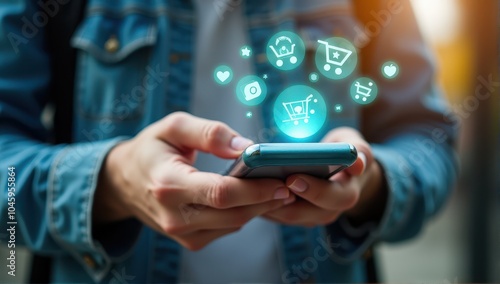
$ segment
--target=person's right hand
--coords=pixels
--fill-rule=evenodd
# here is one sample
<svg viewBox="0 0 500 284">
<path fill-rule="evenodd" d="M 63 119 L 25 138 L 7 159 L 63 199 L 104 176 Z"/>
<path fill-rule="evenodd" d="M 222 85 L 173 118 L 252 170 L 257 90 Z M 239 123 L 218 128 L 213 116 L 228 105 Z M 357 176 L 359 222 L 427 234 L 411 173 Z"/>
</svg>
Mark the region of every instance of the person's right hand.
<svg viewBox="0 0 500 284">
<path fill-rule="evenodd" d="M 223 123 L 199 118 L 181 112 L 171 114 L 146 128 L 135 137 L 116 146 L 109 153 L 100 174 L 99 183 L 94 200 L 93 220 L 100 224 L 135 217 L 155 230 L 172 238 L 188 249 L 195 250 L 203 247 L 215 239 L 236 231 L 253 218 L 292 202 L 295 198 L 282 181 L 274 179 L 239 179 L 213 173 L 201 172 L 193 167 L 197 150 L 211 153 L 222 158 L 233 159 L 237 157 L 252 142 L 243 138 Z"/>
</svg>

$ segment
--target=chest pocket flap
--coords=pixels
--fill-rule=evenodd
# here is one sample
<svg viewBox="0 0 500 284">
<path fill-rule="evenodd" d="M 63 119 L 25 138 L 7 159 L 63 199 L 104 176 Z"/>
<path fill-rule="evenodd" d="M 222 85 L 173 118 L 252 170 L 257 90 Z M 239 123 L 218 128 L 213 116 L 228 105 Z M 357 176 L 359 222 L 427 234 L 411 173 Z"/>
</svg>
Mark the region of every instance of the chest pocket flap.
<svg viewBox="0 0 500 284">
<path fill-rule="evenodd" d="M 117 18 L 114 13 L 98 14 L 87 16 L 73 36 L 71 42 L 72 46 L 78 49 L 77 74 L 75 85 L 75 92 L 77 99 L 76 109 L 81 118 L 95 121 L 96 120 L 109 119 L 113 121 L 138 121 L 145 112 L 145 105 L 152 92 L 160 89 L 151 90 L 143 86 L 147 68 L 156 61 L 153 55 L 158 36 L 157 21 L 155 17 L 149 17 L 139 13 L 120 14 Z"/>
<path fill-rule="evenodd" d="M 135 51 L 146 46 L 151 46 L 155 44 L 157 39 L 157 28 L 155 23 L 152 18 L 136 14 L 131 14 L 124 17 L 118 18 L 109 17 L 101 15 L 96 15 L 86 18 L 84 22 L 76 32 L 72 39 L 72 46 L 85 51 L 95 58 L 103 62 L 110 63 L 115 63 L 121 61 Z"/>
</svg>

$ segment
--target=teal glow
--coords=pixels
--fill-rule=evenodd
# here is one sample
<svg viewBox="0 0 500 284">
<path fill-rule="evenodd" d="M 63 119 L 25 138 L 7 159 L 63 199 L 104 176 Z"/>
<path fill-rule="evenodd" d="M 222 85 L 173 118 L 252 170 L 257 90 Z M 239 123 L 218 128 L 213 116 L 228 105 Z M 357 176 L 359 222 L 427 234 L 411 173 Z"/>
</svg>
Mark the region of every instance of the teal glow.
<svg viewBox="0 0 500 284">
<path fill-rule="evenodd" d="M 314 72 L 312 72 L 311 74 L 310 72 L 309 79 L 312 83 L 314 83 L 318 82 L 319 78 L 319 77 L 318 73 Z"/>
<path fill-rule="evenodd" d="M 376 98 L 378 94 L 378 88 L 375 82 L 369 78 L 363 77 L 354 81 L 351 85 L 350 90 L 350 94 L 353 101 L 357 103 L 362 105 L 366 105 L 372 103 Z"/>
<path fill-rule="evenodd" d="M 343 106 L 340 104 L 336 104 L 334 107 L 335 112 L 340 113 L 343 111 Z"/>
<path fill-rule="evenodd" d="M 254 106 L 259 104 L 263 102 L 267 95 L 267 87 L 264 81 L 260 77 L 252 75 L 250 75 L 242 78 L 238 83 L 236 87 L 236 95 L 240 102 L 246 105 L 250 106 Z"/>
<path fill-rule="evenodd" d="M 315 58 L 316 67 L 324 76 L 330 79 L 337 80 L 345 78 L 351 74 L 355 70 L 358 60 L 356 48 L 346 39 L 338 37 L 334 37 L 324 40 L 318 40 L 318 46 Z"/>
<path fill-rule="evenodd" d="M 296 85 L 285 89 L 276 99 L 273 110 L 275 123 L 282 132 L 287 135 L 294 138 L 307 138 L 317 133 L 325 123 L 327 115 L 327 109 L 325 101 L 318 91 L 308 86 L 302 85 Z"/>
<path fill-rule="evenodd" d="M 252 50 L 250 46 L 244 46 L 240 48 L 240 56 L 243 58 L 250 58 L 252 55 Z"/>
<path fill-rule="evenodd" d="M 305 47 L 304 43 L 300 37 L 296 34 L 292 32 L 287 31 L 283 31 L 275 34 L 268 42 L 266 50 L 267 57 L 270 63 L 275 67 L 280 70 L 291 70 L 296 68 L 301 64 L 305 57 Z"/>
<path fill-rule="evenodd" d="M 392 79 L 396 78 L 399 74 L 399 69 L 400 71 L 398 64 L 392 61 L 388 61 L 382 65 L 381 70 L 383 76 L 388 79 Z"/>
<path fill-rule="evenodd" d="M 226 85 L 230 83 L 232 81 L 233 77 L 233 73 L 232 69 L 228 66 L 224 65 L 220 65 L 214 70 L 214 74 L 213 74 L 215 82 L 221 85 Z"/>
</svg>

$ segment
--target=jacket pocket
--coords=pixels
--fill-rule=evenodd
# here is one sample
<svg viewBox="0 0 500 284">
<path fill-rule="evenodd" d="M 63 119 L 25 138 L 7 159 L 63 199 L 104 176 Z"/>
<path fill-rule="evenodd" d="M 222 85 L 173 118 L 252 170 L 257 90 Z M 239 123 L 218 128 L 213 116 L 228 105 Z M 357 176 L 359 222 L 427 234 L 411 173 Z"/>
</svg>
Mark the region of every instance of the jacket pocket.
<svg viewBox="0 0 500 284">
<path fill-rule="evenodd" d="M 157 28 L 155 19 L 139 14 L 126 14 L 119 17 L 115 14 L 108 16 L 104 14 L 97 14 L 86 17 L 71 39 L 71 45 L 78 50 L 77 71 L 75 86 L 77 113 L 87 119 L 94 120 L 108 119 L 114 121 L 122 121 L 138 119 L 144 112 L 144 108 L 148 95 L 151 91 L 146 84 L 146 78 L 151 60 L 153 48 L 157 40 Z"/>
</svg>

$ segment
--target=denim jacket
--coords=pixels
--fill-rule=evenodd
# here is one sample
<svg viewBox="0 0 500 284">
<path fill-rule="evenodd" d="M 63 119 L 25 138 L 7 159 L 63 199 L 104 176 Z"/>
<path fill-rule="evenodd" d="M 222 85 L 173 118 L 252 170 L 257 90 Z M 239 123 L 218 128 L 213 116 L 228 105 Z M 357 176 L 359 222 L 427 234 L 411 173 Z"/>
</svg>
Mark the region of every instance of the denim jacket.
<svg viewBox="0 0 500 284">
<path fill-rule="evenodd" d="M 74 118 L 73 144 L 48 144 L 52 129 L 41 116 L 49 101 L 48 87 L 51 77 L 43 19 L 66 1 L 48 1 L 52 8 L 42 8 L 36 1 L 14 0 L 0 4 L 0 138 L 1 232 L 5 233 L 7 221 L 7 166 L 15 167 L 16 246 L 26 246 L 32 251 L 53 257 L 52 279 L 56 282 L 156 282 L 173 283 L 178 278 L 180 246 L 175 242 L 132 219 L 114 223 L 103 229 L 92 228 L 93 197 L 102 163 L 109 150 L 122 140 L 133 136 L 153 122 L 174 111 L 189 111 L 196 21 L 190 1 L 176 0 L 88 0 L 84 18 L 71 40 L 71 46 L 78 50 L 74 97 Z M 274 96 L 292 83 L 303 81 L 312 64 L 305 63 L 298 71 L 284 74 L 273 69 L 264 57 L 267 40 L 279 30 L 296 30 L 310 47 L 318 39 L 337 35 L 350 39 L 361 49 L 360 38 L 377 39 L 368 56 L 361 56 L 362 72 L 378 82 L 380 92 L 374 105 L 360 107 L 347 98 L 348 83 L 323 80 L 315 86 L 324 94 L 328 103 L 340 103 L 345 106 L 342 113 L 329 112 L 328 122 L 321 132 L 310 140 L 318 140 L 330 129 L 343 125 L 360 129 L 372 146 L 376 159 L 383 169 L 389 194 L 384 215 L 378 223 L 352 227 L 344 217 L 330 226 L 310 229 L 293 226 L 281 226 L 284 262 L 282 281 L 291 283 L 311 281 L 322 282 L 365 282 L 363 253 L 376 242 L 405 240 L 416 235 L 425 223 L 444 203 L 456 174 L 456 165 L 452 145 L 456 130 L 446 115 L 446 105 L 434 83 L 432 60 L 417 29 L 411 9 L 406 1 L 394 1 L 402 5 L 398 13 L 389 12 L 389 6 L 380 8 L 389 16 L 388 23 L 374 17 L 369 31 L 356 21 L 347 1 L 318 1 L 318 8 L 301 9 L 299 1 L 256 0 L 238 2 L 244 9 L 248 33 L 254 53 L 254 64 L 257 74 L 268 74 L 268 96 L 262 108 L 266 127 L 272 128 L 270 111 Z M 397 80 L 385 80 L 380 73 L 381 65 L 388 60 L 398 61 L 401 71 Z M 8 235 L 1 234 L 3 241 L 8 241 Z M 276 134 L 275 141 L 286 139 Z"/>
</svg>

